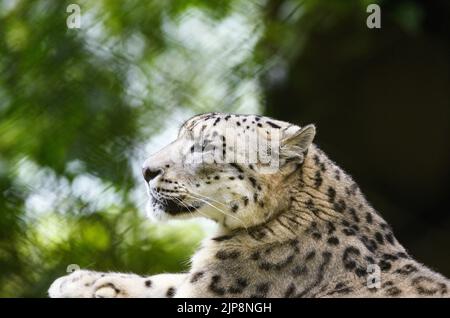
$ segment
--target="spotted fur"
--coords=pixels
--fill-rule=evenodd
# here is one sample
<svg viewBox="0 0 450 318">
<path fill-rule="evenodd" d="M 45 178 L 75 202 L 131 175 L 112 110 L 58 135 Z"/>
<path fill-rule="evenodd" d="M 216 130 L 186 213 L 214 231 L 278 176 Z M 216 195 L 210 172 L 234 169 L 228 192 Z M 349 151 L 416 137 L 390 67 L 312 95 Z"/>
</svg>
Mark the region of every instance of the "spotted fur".
<svg viewBox="0 0 450 318">
<path fill-rule="evenodd" d="M 156 219 L 206 216 L 220 224 L 219 233 L 206 240 L 193 257 L 190 272 L 181 274 L 164 274 L 147 277 L 111 273 L 105 274 L 87 271 L 80 271 L 58 279 L 51 287 L 49 293 L 53 297 L 449 297 L 449 281 L 413 259 L 396 239 L 390 227 L 368 202 L 355 182 L 312 142 L 315 132 L 314 126 L 301 127 L 262 116 L 209 113 L 190 118 L 181 128 L 177 140 L 149 158 L 145 163 L 143 171 L 150 197 L 149 215 Z M 208 154 L 218 148 L 221 155 L 233 154 L 242 159 L 232 139 L 224 132 L 231 129 L 235 138 L 244 138 L 251 132 L 262 138 L 270 139 L 274 130 L 278 131 L 281 142 L 279 150 L 279 167 L 275 172 L 265 173 L 261 162 L 244 163 L 240 161 L 220 163 L 216 161 L 186 164 L 191 159 Z M 371 284 L 371 267 L 379 270 L 379 284 Z M 250 151 L 257 151 L 251 143 Z M 196 137 L 201 132 L 203 139 Z"/>
</svg>

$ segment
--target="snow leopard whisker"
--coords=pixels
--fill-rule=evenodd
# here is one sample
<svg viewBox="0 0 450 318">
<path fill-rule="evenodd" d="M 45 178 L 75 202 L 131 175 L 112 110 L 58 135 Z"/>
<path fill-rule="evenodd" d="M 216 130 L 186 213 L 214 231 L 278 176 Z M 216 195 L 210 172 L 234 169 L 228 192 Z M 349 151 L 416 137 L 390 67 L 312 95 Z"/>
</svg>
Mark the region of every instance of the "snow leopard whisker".
<svg viewBox="0 0 450 318">
<path fill-rule="evenodd" d="M 210 202 L 209 202 L 206 200 L 192 194 L 187 193 L 186 195 L 187 195 L 192 198 L 200 201 L 212 207 L 227 217 L 230 217 L 240 222 L 247 231 L 247 228 L 245 224 L 241 219 L 226 212 L 216 206 Z"/>
<path fill-rule="evenodd" d="M 207 216 L 198 210 L 191 211 L 188 205 L 181 200 L 180 198 L 176 197 L 174 197 L 175 200 L 188 209 L 189 213 L 193 213 L 197 212 L 204 217 L 208 218 L 207 217 Z M 191 208 L 194 208 L 192 205 Z"/>
<path fill-rule="evenodd" d="M 228 206 L 228 205 L 222 202 L 216 200 L 207 196 L 202 195 L 192 190 L 189 190 L 185 189 L 185 188 L 183 189 L 187 191 L 186 192 L 191 194 L 196 195 L 203 198 L 226 207 Z"/>
</svg>

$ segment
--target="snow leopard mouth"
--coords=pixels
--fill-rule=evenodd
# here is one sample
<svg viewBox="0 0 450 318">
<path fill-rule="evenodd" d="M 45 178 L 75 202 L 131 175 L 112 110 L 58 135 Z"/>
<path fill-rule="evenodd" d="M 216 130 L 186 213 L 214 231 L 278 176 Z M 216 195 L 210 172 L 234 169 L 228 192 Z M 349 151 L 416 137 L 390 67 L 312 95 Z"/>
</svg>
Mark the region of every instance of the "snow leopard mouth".
<svg viewBox="0 0 450 318">
<path fill-rule="evenodd" d="M 157 200 L 158 204 L 162 210 L 166 213 L 170 215 L 177 215 L 187 213 L 192 213 L 199 209 L 204 204 L 200 203 L 180 203 L 180 201 L 171 199 L 169 198 L 165 198 L 162 200 Z"/>
</svg>

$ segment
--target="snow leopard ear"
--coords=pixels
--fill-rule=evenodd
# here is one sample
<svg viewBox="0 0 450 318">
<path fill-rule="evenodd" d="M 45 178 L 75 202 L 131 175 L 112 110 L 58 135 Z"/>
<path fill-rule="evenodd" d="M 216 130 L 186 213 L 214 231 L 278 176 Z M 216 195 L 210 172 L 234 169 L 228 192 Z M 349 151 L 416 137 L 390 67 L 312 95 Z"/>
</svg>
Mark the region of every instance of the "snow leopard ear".
<svg viewBox="0 0 450 318">
<path fill-rule="evenodd" d="M 315 126 L 311 124 L 299 129 L 294 132 L 285 132 L 285 136 L 281 141 L 281 149 L 280 153 L 282 162 L 286 163 L 290 162 L 303 163 L 305 153 L 312 143 L 316 132 Z"/>
</svg>

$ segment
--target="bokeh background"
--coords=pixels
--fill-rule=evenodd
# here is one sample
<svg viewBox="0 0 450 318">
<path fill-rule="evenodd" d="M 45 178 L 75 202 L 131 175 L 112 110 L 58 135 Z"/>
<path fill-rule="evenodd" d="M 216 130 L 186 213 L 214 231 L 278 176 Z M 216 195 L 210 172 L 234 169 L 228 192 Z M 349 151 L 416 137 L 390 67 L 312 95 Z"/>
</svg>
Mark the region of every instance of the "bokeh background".
<svg viewBox="0 0 450 318">
<path fill-rule="evenodd" d="M 195 113 L 214 111 L 264 114 L 299 124 L 315 123 L 318 127 L 317 144 L 356 179 L 369 199 L 393 227 L 398 238 L 417 259 L 450 277 L 450 173 L 450 2 L 445 0 L 346 0 L 249 0 L 111 1 L 0 0 L 0 297 L 44 297 L 51 282 L 74 267 L 150 274 L 183 270 L 199 241 L 214 226 L 206 222 L 155 224 L 145 218 L 145 189 L 140 176 L 140 167 L 145 157 L 174 138 L 179 124 Z M 375 2 L 381 6 L 381 29 L 368 29 L 366 6 Z M 81 29 L 68 29 L 66 8 L 72 2 L 81 7 Z"/>
</svg>

